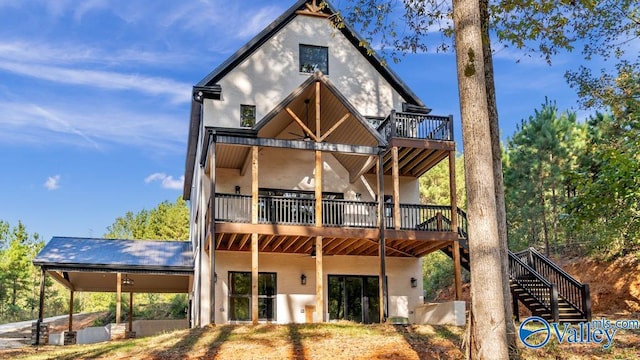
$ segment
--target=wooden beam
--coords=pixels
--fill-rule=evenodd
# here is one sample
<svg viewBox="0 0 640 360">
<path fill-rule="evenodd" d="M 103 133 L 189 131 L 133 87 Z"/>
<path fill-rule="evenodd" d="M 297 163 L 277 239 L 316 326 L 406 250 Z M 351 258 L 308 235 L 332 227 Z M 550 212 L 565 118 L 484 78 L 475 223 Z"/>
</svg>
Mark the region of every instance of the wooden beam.
<svg viewBox="0 0 640 360">
<path fill-rule="evenodd" d="M 434 153 L 435 153 L 435 150 L 423 150 L 420 152 L 418 152 L 411 162 L 408 163 L 405 168 L 405 171 L 403 171 L 403 174 L 407 175 L 411 174 L 411 170 L 417 166 L 423 161 L 427 159 Z"/>
<path fill-rule="evenodd" d="M 397 252 L 410 257 L 415 257 L 415 256 L 409 253 L 404 252 L 398 249 L 387 244 L 388 245 L 385 245 L 387 249 Z M 372 239 L 364 239 L 366 240 L 377 245 L 378 243 L 378 242 Z"/>
<path fill-rule="evenodd" d="M 251 313 L 252 323 L 254 326 L 258 324 L 259 311 L 258 296 L 258 281 L 259 277 L 258 266 L 258 233 L 253 233 L 251 237 L 251 269 L 252 278 L 251 282 L 252 286 L 252 298 L 251 305 L 252 303 Z"/>
<path fill-rule="evenodd" d="M 315 173 L 314 177 L 315 193 L 315 223 L 316 227 L 322 227 L 323 223 L 322 208 L 322 197 L 323 183 L 322 185 L 323 166 L 322 151 L 315 151 Z"/>
<path fill-rule="evenodd" d="M 445 152 L 440 152 L 436 151 L 429 156 L 431 157 L 426 159 L 420 164 L 411 169 L 411 174 L 414 176 L 420 176 L 446 158 L 447 156 Z"/>
<path fill-rule="evenodd" d="M 128 323 L 128 332 L 130 333 L 132 332 L 133 314 L 133 292 L 129 292 L 129 304 Z"/>
<path fill-rule="evenodd" d="M 316 136 L 298 117 L 288 106 L 285 110 L 287 111 L 294 120 L 301 128 L 301 129 L 315 141 L 318 142 L 318 138 Z"/>
<path fill-rule="evenodd" d="M 398 155 L 398 147 L 394 146 L 391 151 L 392 155 L 392 171 L 393 193 L 393 199 L 394 207 L 393 211 L 394 219 L 394 228 L 399 231 L 401 227 L 400 208 L 400 201 L 399 178 Z"/>
<path fill-rule="evenodd" d="M 354 184 L 359 178 L 373 167 L 377 160 L 376 156 L 369 156 L 362 168 L 357 171 L 353 170 L 349 170 L 349 180 L 351 184 Z"/>
<path fill-rule="evenodd" d="M 272 235 L 267 235 L 264 240 L 263 239 L 262 245 L 260 250 L 263 251 L 265 250 L 269 243 L 271 243 L 276 236 L 275 234 L 270 234 Z"/>
<path fill-rule="evenodd" d="M 320 81 L 316 81 L 315 84 L 315 104 L 316 126 L 316 135 L 315 139 L 317 143 L 322 141 L 318 140 L 320 138 L 321 130 L 321 96 L 320 92 L 321 88 L 320 85 Z"/>
<path fill-rule="evenodd" d="M 315 240 L 316 250 L 316 316 L 316 322 L 324 322 L 324 313 L 323 284 L 323 249 L 322 236 L 317 236 Z"/>
<path fill-rule="evenodd" d="M 293 250 L 292 252 L 297 253 L 304 247 L 306 246 L 308 241 L 301 241 Z"/>
<path fill-rule="evenodd" d="M 44 317 L 44 302 L 45 292 L 46 272 L 44 268 L 45 267 L 41 267 L 41 275 L 40 284 L 39 299 L 38 318 L 36 322 L 36 334 L 35 345 L 40 345 L 40 335 L 41 331 L 40 330 Z"/>
<path fill-rule="evenodd" d="M 289 237 L 285 236 L 279 236 L 276 241 L 272 249 L 272 251 L 274 251 Z"/>
<path fill-rule="evenodd" d="M 117 281 L 116 288 L 116 324 L 120 324 L 121 310 L 121 295 L 122 287 L 121 289 L 122 283 L 122 273 L 118 272 L 116 277 Z"/>
<path fill-rule="evenodd" d="M 350 115 L 350 113 L 347 113 L 340 119 L 327 131 L 320 137 L 319 142 L 321 142 L 323 141 L 333 132 L 346 120 L 347 120 Z"/>
<path fill-rule="evenodd" d="M 70 291 L 69 310 L 68 326 L 68 330 L 69 332 L 73 331 L 73 315 L 74 295 L 74 291 Z"/>
<path fill-rule="evenodd" d="M 50 270 L 48 272 L 52 278 L 53 278 L 59 282 L 69 290 L 71 291 L 75 291 L 73 284 L 62 275 L 58 272 Z"/>
<path fill-rule="evenodd" d="M 251 240 L 251 234 L 244 234 L 241 240 L 240 241 L 238 250 L 241 250 L 245 248 L 245 246 L 249 240 L 250 238 Z"/>
<path fill-rule="evenodd" d="M 452 230 L 457 236 L 458 232 L 457 199 L 456 178 L 455 151 L 450 151 L 448 155 L 449 169 L 450 198 L 451 206 L 451 224 Z"/>
<path fill-rule="evenodd" d="M 379 281 L 379 318 L 381 323 L 386 322 L 387 310 L 387 297 L 386 266 L 385 227 L 384 192 L 384 173 L 383 156 L 379 154 L 378 168 L 377 166 L 378 178 L 377 186 L 378 188 L 378 227 L 380 231 L 379 242 L 379 262 L 380 266 Z"/>
<path fill-rule="evenodd" d="M 252 168 L 252 178 L 251 191 L 252 197 L 251 210 L 251 214 L 252 224 L 258 224 L 258 206 L 259 184 L 259 175 L 258 173 L 259 169 L 259 165 L 258 161 L 259 157 L 259 149 L 257 146 L 253 146 L 251 150 L 252 154 L 252 162 L 251 160 Z"/>
<path fill-rule="evenodd" d="M 455 293 L 455 300 L 462 300 L 462 292 L 461 261 L 460 256 L 459 241 L 455 241 L 451 243 L 453 255 L 454 271 Z"/>
</svg>

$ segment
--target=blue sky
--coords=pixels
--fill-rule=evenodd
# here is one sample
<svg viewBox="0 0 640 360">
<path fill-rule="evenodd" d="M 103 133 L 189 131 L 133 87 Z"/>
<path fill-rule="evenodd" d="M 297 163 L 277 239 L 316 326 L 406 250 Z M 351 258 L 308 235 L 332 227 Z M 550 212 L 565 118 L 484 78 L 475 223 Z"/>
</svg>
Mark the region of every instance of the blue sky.
<svg viewBox="0 0 640 360">
<path fill-rule="evenodd" d="M 118 216 L 154 207 L 164 200 L 174 201 L 181 193 L 185 159 L 191 87 L 290 6 L 294 0 L 264 2 L 215 0 L 161 1 L 136 0 L 120 1 L 96 0 L 0 0 L 0 190 L 0 219 L 15 225 L 20 219 L 30 232 L 37 232 L 46 240 L 56 235 L 101 237 Z M 563 74 L 568 69 L 577 67 L 574 57 L 566 55 L 555 58 L 553 66 L 510 49 L 497 50 L 495 63 L 498 103 L 503 135 L 510 136 L 521 119 L 529 117 L 545 98 L 556 100 L 560 109 L 577 109 L 575 92 L 566 85 Z M 450 54 L 420 54 L 406 56 L 401 63 L 390 65 L 437 115 L 453 114 L 456 120 L 456 139 L 461 143 L 454 56 Z M 347 5 L 345 0 L 331 2 L 338 7 Z"/>
</svg>

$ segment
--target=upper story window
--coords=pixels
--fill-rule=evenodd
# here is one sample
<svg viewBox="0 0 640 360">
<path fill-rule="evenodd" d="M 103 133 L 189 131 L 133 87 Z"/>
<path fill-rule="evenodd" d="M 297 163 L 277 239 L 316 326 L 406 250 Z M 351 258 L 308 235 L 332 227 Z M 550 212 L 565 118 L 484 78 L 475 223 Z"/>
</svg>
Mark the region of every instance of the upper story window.
<svg viewBox="0 0 640 360">
<path fill-rule="evenodd" d="M 240 111 L 241 123 L 241 127 L 252 127 L 255 125 L 256 117 L 256 106 L 254 105 L 243 105 L 245 104 L 239 106 L 241 107 Z"/>
<path fill-rule="evenodd" d="M 327 75 L 329 74 L 328 65 L 328 47 L 317 46 L 300 44 L 299 49 L 300 68 L 300 72 L 307 73 L 313 73 L 318 70 Z"/>
</svg>

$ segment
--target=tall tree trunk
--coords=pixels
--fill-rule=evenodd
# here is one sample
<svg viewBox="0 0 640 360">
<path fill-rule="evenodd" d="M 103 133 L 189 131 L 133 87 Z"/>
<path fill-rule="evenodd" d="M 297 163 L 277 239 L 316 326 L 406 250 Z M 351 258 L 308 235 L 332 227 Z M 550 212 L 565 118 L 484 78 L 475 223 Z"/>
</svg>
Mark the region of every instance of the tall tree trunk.
<svg viewBox="0 0 640 360">
<path fill-rule="evenodd" d="M 483 58 L 483 46 L 479 2 L 472 0 L 453 0 L 453 15 L 455 34 L 457 68 L 465 158 L 465 175 L 467 191 L 471 277 L 471 331 L 470 354 L 473 359 L 508 359 L 503 292 L 502 264 L 500 254 L 500 240 L 498 234 L 490 127 Z"/>
<path fill-rule="evenodd" d="M 493 65 L 489 27 L 489 23 L 488 0 L 480 0 L 480 12 L 482 28 L 485 82 L 490 126 L 491 145 L 492 151 L 497 223 L 499 240 L 500 240 L 500 251 L 502 274 L 502 287 L 507 334 L 507 338 L 510 354 L 512 358 L 517 357 L 516 329 L 513 319 L 513 312 L 511 304 L 511 290 L 509 284 L 509 275 L 508 244 L 506 218 L 506 207 L 505 202 L 503 173 L 501 155 L 499 122 L 496 97 Z"/>
<path fill-rule="evenodd" d="M 543 238 L 545 246 L 545 253 L 546 257 L 550 257 L 549 241 L 548 226 L 547 219 L 546 214 L 547 216 L 546 202 L 544 194 L 545 183 L 545 179 L 543 175 L 543 163 L 541 159 L 539 159 L 539 174 L 540 178 L 539 185 L 540 186 L 539 191 L 540 200 L 541 208 L 541 220 L 543 228 Z"/>
</svg>

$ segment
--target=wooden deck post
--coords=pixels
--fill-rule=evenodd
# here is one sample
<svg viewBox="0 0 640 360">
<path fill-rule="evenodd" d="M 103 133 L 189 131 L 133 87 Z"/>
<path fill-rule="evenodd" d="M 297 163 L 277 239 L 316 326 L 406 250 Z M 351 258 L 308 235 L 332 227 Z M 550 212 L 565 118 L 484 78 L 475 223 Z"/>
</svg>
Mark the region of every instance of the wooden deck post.
<svg viewBox="0 0 640 360">
<path fill-rule="evenodd" d="M 251 275 L 252 290 L 251 295 L 252 303 L 251 312 L 252 324 L 257 325 L 259 320 L 258 293 L 259 270 L 258 265 L 258 247 L 259 233 L 251 233 Z M 258 206 L 259 184 L 258 177 L 259 165 L 258 161 L 259 149 L 257 146 L 252 146 L 252 211 L 252 224 L 258 224 Z"/>
<path fill-rule="evenodd" d="M 207 225 L 209 228 L 209 267 L 210 271 L 209 278 L 209 305 L 210 303 L 209 320 L 209 324 L 215 324 L 215 245 L 215 220 L 216 216 L 215 211 L 216 207 L 215 203 L 216 199 L 215 195 L 216 189 L 216 148 L 215 135 L 212 136 L 215 136 L 210 139 L 210 179 L 211 183 L 210 192 L 210 209 L 209 224 L 205 224 L 205 230 Z"/>
<path fill-rule="evenodd" d="M 39 301 L 38 318 L 36 322 L 35 346 L 40 345 L 40 339 L 41 331 L 40 331 L 44 318 L 43 319 L 44 314 L 43 310 L 44 310 L 45 285 L 46 279 L 46 273 L 45 269 L 41 266 L 41 275 L 40 286 Z"/>
<path fill-rule="evenodd" d="M 74 291 L 70 289 L 69 311 L 68 326 L 68 330 L 69 332 L 73 331 L 73 313 L 74 295 Z"/>
<path fill-rule="evenodd" d="M 450 221 L 451 225 L 451 231 L 453 232 L 458 240 L 458 222 L 456 186 L 456 176 L 455 155 L 455 151 L 449 151 L 448 157 L 449 167 L 449 180 L 450 188 L 451 210 L 451 217 Z M 457 300 L 462 300 L 462 288 L 461 265 L 459 241 L 457 240 L 452 243 L 452 247 L 454 267 L 455 298 Z"/>
<path fill-rule="evenodd" d="M 398 149 L 398 146 L 392 146 L 392 160 L 393 196 L 393 203 L 394 209 L 393 213 L 394 221 L 394 228 L 399 231 L 401 227 L 400 208 L 400 202 L 399 179 Z"/>
<path fill-rule="evenodd" d="M 323 236 L 316 236 L 315 240 L 316 260 L 316 322 L 324 322 L 324 309 L 323 262 Z M 315 151 L 315 176 L 314 180 L 315 188 L 315 227 L 323 227 L 323 217 L 322 196 L 323 184 L 322 180 L 323 170 L 323 166 L 322 151 Z"/>
<path fill-rule="evenodd" d="M 116 324 L 120 324 L 121 312 L 121 301 L 122 279 L 122 275 L 119 271 L 117 274 L 116 295 Z"/>
<path fill-rule="evenodd" d="M 378 226 L 380 230 L 379 241 L 379 251 L 380 271 L 379 282 L 380 322 L 383 323 L 386 321 L 387 309 L 387 303 L 386 305 L 387 295 L 386 268 L 385 239 L 385 224 L 384 193 L 384 161 L 383 156 L 381 153 L 378 157 L 377 171 L 378 175 Z"/>
<path fill-rule="evenodd" d="M 132 332 L 133 312 L 133 292 L 129 292 L 129 303 L 128 322 L 128 330 L 130 334 Z"/>
</svg>

